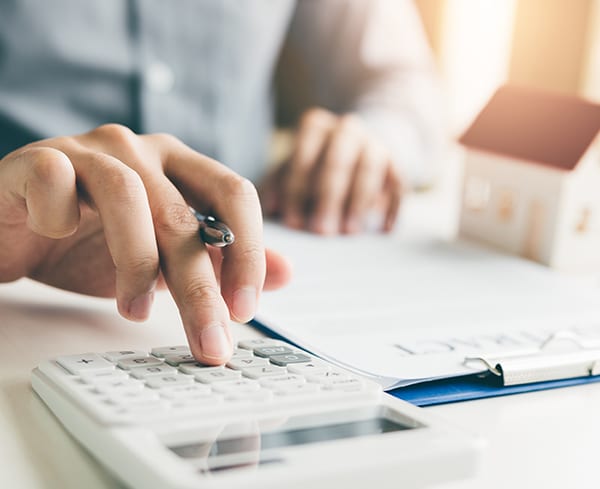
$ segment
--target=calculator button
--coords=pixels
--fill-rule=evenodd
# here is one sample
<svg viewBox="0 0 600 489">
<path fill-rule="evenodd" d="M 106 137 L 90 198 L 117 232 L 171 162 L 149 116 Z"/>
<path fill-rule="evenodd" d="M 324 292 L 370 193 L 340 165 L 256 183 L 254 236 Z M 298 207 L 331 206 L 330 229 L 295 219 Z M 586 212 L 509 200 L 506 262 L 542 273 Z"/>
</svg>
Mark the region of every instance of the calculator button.
<svg viewBox="0 0 600 489">
<path fill-rule="evenodd" d="M 175 346 L 160 347 L 152 348 L 151 354 L 158 357 L 164 357 L 168 355 L 181 354 L 189 354 L 191 349 L 186 345 L 179 345 Z"/>
<path fill-rule="evenodd" d="M 278 340 L 274 340 L 265 338 L 260 338 L 256 339 L 244 340 L 238 342 L 238 348 L 249 350 L 254 350 L 254 348 L 259 347 L 282 346 L 286 346 L 286 343 Z"/>
<path fill-rule="evenodd" d="M 287 372 L 285 367 L 281 367 L 269 364 L 264 365 L 260 366 L 245 368 L 242 371 L 244 376 L 254 379 L 259 379 L 264 377 L 269 376 L 281 375 Z"/>
<path fill-rule="evenodd" d="M 228 381 L 239 379 L 241 376 L 241 372 L 229 369 L 222 368 L 218 369 L 212 369 L 208 371 L 202 371 L 195 374 L 194 376 L 199 382 L 206 383 L 210 383 Z"/>
<path fill-rule="evenodd" d="M 157 375 L 174 374 L 178 371 L 175 368 L 164 364 L 159 364 L 161 365 L 156 365 L 140 367 L 135 367 L 130 369 L 131 376 L 139 379 L 143 379 L 148 377 Z"/>
<path fill-rule="evenodd" d="M 312 359 L 310 362 L 297 364 L 291 364 L 287 367 L 290 372 L 302 375 L 311 375 L 318 374 L 326 372 L 331 371 L 331 367 L 326 363 L 318 360 Z"/>
<path fill-rule="evenodd" d="M 128 374 L 122 370 L 118 369 L 107 371 L 101 371 L 81 372 L 80 377 L 84 382 L 88 383 L 101 382 L 105 380 L 112 381 L 118 379 L 123 379 L 128 377 Z"/>
<path fill-rule="evenodd" d="M 283 354 L 275 355 L 269 357 L 270 362 L 276 365 L 282 366 L 286 366 L 293 363 L 305 363 L 311 361 L 311 357 L 304 354 L 298 353 L 291 353 L 287 354 Z"/>
<path fill-rule="evenodd" d="M 310 375 L 306 375 L 307 380 L 324 384 L 330 383 L 335 381 L 344 379 L 351 378 L 348 374 L 335 370 L 331 370 L 326 372 L 321 372 Z"/>
<path fill-rule="evenodd" d="M 141 391 L 143 388 L 143 384 L 141 381 L 128 378 L 126 379 L 117 379 L 113 381 L 103 381 L 98 383 L 94 383 L 94 386 L 97 391 L 104 394 L 114 394 L 126 392 L 130 392 Z"/>
<path fill-rule="evenodd" d="M 179 417 L 181 413 L 178 411 L 186 412 L 186 414 L 194 414 L 194 411 L 211 409 L 223 402 L 223 397 L 220 395 L 206 395 L 206 396 L 194 398 L 178 400 L 173 402 L 172 406 L 176 411 L 174 414 Z"/>
<path fill-rule="evenodd" d="M 146 357 L 148 353 L 141 351 L 123 350 L 121 351 L 110 351 L 103 354 L 104 358 L 112 362 L 117 362 L 125 358 L 138 357 Z"/>
<path fill-rule="evenodd" d="M 196 382 L 192 384 L 172 386 L 161 389 L 160 395 L 166 398 L 175 400 L 186 399 L 203 398 L 210 394 L 212 391 L 211 387 L 205 384 L 201 384 Z"/>
<path fill-rule="evenodd" d="M 270 360 L 258 357 L 250 356 L 246 358 L 232 359 L 227 363 L 227 367 L 236 370 L 242 370 L 245 368 L 268 365 Z"/>
<path fill-rule="evenodd" d="M 239 380 L 219 382 L 214 384 L 213 389 L 214 391 L 228 394 L 231 393 L 243 393 L 252 392 L 256 391 L 260 389 L 260 385 L 257 381 L 253 380 L 245 379 L 239 379 Z"/>
<path fill-rule="evenodd" d="M 252 351 L 244 349 L 239 348 L 235 348 L 231 357 L 231 359 L 236 360 L 236 359 L 252 357 L 253 356 Z"/>
<path fill-rule="evenodd" d="M 104 371 L 104 372 L 114 370 L 114 365 L 96 353 L 83 353 L 85 354 L 62 356 L 57 358 L 56 362 L 72 374 L 76 375 L 85 372 L 89 372 L 93 371 L 97 372 Z"/>
<path fill-rule="evenodd" d="M 165 362 L 173 366 L 178 366 L 185 363 L 195 363 L 198 361 L 189 353 L 180 353 L 176 354 L 165 355 Z"/>
<path fill-rule="evenodd" d="M 118 404 L 128 404 L 134 402 L 145 402 L 157 400 L 160 398 L 157 392 L 146 389 L 135 391 L 126 391 L 119 394 L 113 395 L 109 397 L 109 401 Z"/>
<path fill-rule="evenodd" d="M 234 401 L 240 403 L 262 403 L 271 401 L 273 398 L 273 392 L 269 390 L 265 389 L 260 389 L 253 392 L 230 392 L 225 394 L 225 399 L 229 401 Z"/>
<path fill-rule="evenodd" d="M 194 375 L 197 373 L 210 371 L 213 370 L 222 370 L 224 366 L 208 366 L 203 364 L 197 363 L 193 364 L 187 363 L 189 364 L 182 364 L 179 368 L 179 370 L 187 374 Z"/>
<path fill-rule="evenodd" d="M 275 395 L 283 397 L 286 396 L 291 396 L 311 394 L 315 394 L 321 390 L 321 385 L 314 383 L 289 383 L 287 384 L 283 383 L 273 388 Z"/>
<path fill-rule="evenodd" d="M 166 414 L 170 412 L 171 407 L 169 403 L 165 403 L 158 401 L 151 401 L 149 402 L 143 402 L 132 405 L 121 406 L 117 406 L 114 412 L 117 416 L 117 420 L 119 421 L 131 423 L 140 423 L 156 421 L 163 419 Z"/>
<path fill-rule="evenodd" d="M 286 346 L 262 346 L 260 347 L 255 347 L 253 350 L 254 354 L 260 357 L 268 358 L 272 356 L 277 355 L 290 354 L 295 352 L 291 349 Z"/>
<path fill-rule="evenodd" d="M 146 366 L 144 367 L 161 365 L 163 364 L 162 360 L 154 357 L 148 356 L 140 357 L 125 358 L 118 361 L 118 366 L 123 369 L 128 370 L 132 368 Z"/>
<path fill-rule="evenodd" d="M 204 414 L 221 413 L 223 410 L 223 396 L 219 395 L 209 395 L 202 398 L 178 401 L 172 404 L 173 411 L 171 412 L 170 421 L 179 420 L 186 418 L 196 418 L 200 414 Z"/>
<path fill-rule="evenodd" d="M 364 382 L 358 378 L 351 377 L 343 379 L 335 379 L 323 384 L 323 390 L 333 390 L 338 391 L 353 392 L 362 390 L 364 386 Z"/>
<path fill-rule="evenodd" d="M 170 409 L 171 405 L 170 401 L 164 400 L 159 398 L 159 399 L 142 400 L 136 401 L 127 402 L 123 407 L 128 410 L 142 412 L 146 411 L 159 410 L 165 410 Z"/>
<path fill-rule="evenodd" d="M 274 388 L 278 386 L 284 385 L 297 384 L 303 384 L 306 382 L 305 378 L 298 375 L 292 374 L 286 374 L 288 375 L 275 376 L 262 378 L 260 381 L 261 385 L 268 388 Z"/>
<path fill-rule="evenodd" d="M 154 389 L 159 389 L 172 386 L 186 384 L 193 384 L 194 380 L 193 376 L 189 375 L 181 374 L 173 374 L 169 375 L 146 377 L 146 385 Z"/>
</svg>

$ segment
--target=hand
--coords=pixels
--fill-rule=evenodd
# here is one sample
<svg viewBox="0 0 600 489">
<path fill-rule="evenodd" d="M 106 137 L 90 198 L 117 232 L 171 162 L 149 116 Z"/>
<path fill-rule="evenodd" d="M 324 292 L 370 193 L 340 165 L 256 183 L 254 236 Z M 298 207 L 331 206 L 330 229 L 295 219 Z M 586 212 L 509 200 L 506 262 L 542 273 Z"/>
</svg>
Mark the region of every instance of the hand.
<svg viewBox="0 0 600 489">
<path fill-rule="evenodd" d="M 394 226 L 401 201 L 402 185 L 398 171 L 385 150 L 366 130 L 357 116 L 351 115 L 338 116 L 326 110 L 317 108 L 307 111 L 301 119 L 292 157 L 268 177 L 261 190 L 266 215 L 281 217 L 288 226 L 299 229 L 306 229 L 323 234 L 354 233 L 364 229 L 368 219 L 375 211 L 381 215 L 383 231 L 390 231 Z"/>
<path fill-rule="evenodd" d="M 198 360 L 212 364 L 222 364 L 231 355 L 232 343 L 228 325 L 229 317 L 243 323 L 253 316 L 261 289 L 282 286 L 289 278 L 289 267 L 282 257 L 263 248 L 261 213 L 258 197 L 252 184 L 212 159 L 195 152 L 173 137 L 161 134 L 140 136 L 120 125 L 106 125 L 80 136 L 49 139 L 28 145 L 0 159 L 0 282 L 12 281 L 25 276 L 67 290 L 104 297 L 116 297 L 119 311 L 126 319 L 143 320 L 148 316 L 156 286 L 167 285 L 177 303 L 192 352 Z M 226 248 L 208 250 L 197 235 L 198 223 L 188 208 L 188 203 L 200 211 L 213 214 L 230 226 L 237 237 L 235 243 Z"/>
</svg>

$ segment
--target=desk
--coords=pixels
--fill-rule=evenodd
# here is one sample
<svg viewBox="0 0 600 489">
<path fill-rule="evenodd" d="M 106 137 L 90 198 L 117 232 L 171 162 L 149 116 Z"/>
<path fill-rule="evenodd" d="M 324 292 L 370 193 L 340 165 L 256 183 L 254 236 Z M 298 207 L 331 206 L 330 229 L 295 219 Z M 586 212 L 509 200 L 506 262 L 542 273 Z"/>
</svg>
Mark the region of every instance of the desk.
<svg viewBox="0 0 600 489">
<path fill-rule="evenodd" d="M 145 324 L 131 323 L 119 317 L 112 301 L 68 294 L 26 280 L 11 284 L 0 285 L 0 458 L 0 487 L 10 489 L 105 489 L 122 487 L 75 443 L 31 390 L 29 383 L 30 370 L 42 360 L 62 354 L 110 350 L 133 347 L 142 349 L 165 344 L 179 344 L 185 341 L 174 304 L 166 293 L 158 296 L 151 319 Z M 591 385 L 427 408 L 429 412 L 468 431 L 482 435 L 489 442 L 480 473 L 475 479 L 442 486 L 447 489 L 562 488 L 596 488 L 600 486 L 600 466 L 597 462 L 597 449 L 600 438 L 600 384 Z M 407 226 L 440 220 L 447 224 L 441 232 L 451 231 L 453 209 L 443 192 L 439 195 L 411 198 L 407 203 Z M 258 336 L 256 332 L 245 326 L 232 325 L 236 339 Z M 411 216 L 421 216 L 413 223 Z M 377 487 L 377 474 L 372 484 Z"/>
</svg>

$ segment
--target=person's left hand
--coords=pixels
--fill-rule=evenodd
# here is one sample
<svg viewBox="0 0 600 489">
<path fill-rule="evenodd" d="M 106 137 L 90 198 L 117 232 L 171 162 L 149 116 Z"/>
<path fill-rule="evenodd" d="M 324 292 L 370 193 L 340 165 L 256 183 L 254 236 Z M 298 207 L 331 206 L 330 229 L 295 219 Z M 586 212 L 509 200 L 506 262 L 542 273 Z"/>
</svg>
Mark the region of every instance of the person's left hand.
<svg viewBox="0 0 600 489">
<path fill-rule="evenodd" d="M 398 171 L 386 150 L 365 128 L 358 117 L 354 115 L 339 116 L 323 109 L 315 108 L 306 112 L 300 121 L 292 157 L 269 175 L 260 190 L 264 211 L 268 216 L 281 218 L 286 225 L 298 229 L 305 229 L 322 234 L 355 233 L 364 229 L 367 219 L 375 212 L 380 214 L 383 230 L 387 232 L 393 228 L 399 208 L 402 194 L 402 181 Z"/>
</svg>

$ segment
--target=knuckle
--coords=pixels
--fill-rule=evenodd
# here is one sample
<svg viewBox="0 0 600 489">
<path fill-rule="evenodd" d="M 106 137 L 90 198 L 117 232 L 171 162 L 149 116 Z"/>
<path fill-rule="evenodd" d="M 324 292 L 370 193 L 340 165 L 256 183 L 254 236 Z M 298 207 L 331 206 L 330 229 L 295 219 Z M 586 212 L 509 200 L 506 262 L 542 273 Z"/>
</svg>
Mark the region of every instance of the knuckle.
<svg viewBox="0 0 600 489">
<path fill-rule="evenodd" d="M 337 117 L 334 114 L 327 110 L 319 107 L 312 107 L 304 112 L 300 120 L 300 127 L 308 127 L 316 125 L 327 125 Z"/>
<path fill-rule="evenodd" d="M 192 214 L 187 206 L 182 204 L 169 202 L 158 206 L 154 214 L 154 222 L 156 230 L 160 233 L 173 234 L 192 232 L 196 232 L 198 227 L 198 223 L 196 219 Z"/>
<path fill-rule="evenodd" d="M 40 142 L 43 145 L 52 144 L 52 146 L 61 150 L 67 150 L 75 147 L 79 147 L 80 145 L 76 138 L 72 136 L 61 136 Z"/>
<path fill-rule="evenodd" d="M 123 203 L 128 202 L 137 202 L 145 192 L 142 180 L 138 173 L 126 165 L 107 162 L 104 155 L 94 154 L 90 156 L 95 168 L 100 171 L 103 185 L 112 194 Z"/>
<path fill-rule="evenodd" d="M 224 195 L 228 198 L 239 199 L 246 202 L 250 201 L 254 201 L 258 202 L 259 199 L 257 189 L 251 181 L 237 174 L 232 173 L 221 180 L 221 189 L 222 195 Z"/>
<path fill-rule="evenodd" d="M 59 137 L 50 138 L 37 141 L 28 144 L 22 148 L 23 150 L 46 148 L 44 149 L 56 149 L 62 151 L 66 151 L 73 148 L 77 147 L 79 145 L 75 137 L 71 136 L 57 136 Z"/>
<path fill-rule="evenodd" d="M 137 193 L 142 186 L 141 177 L 132 169 L 126 166 L 118 167 L 114 166 L 108 168 L 105 175 L 107 186 L 114 188 L 127 194 L 130 193 Z"/>
<path fill-rule="evenodd" d="M 31 162 L 31 177 L 41 182 L 51 182 L 62 181 L 70 176 L 74 176 L 74 170 L 67 158 L 62 152 L 56 149 L 48 147 L 29 148 L 22 156 Z"/>
<path fill-rule="evenodd" d="M 131 258 L 127 261 L 121 262 L 116 264 L 117 268 L 131 276 L 143 280 L 153 280 L 158 274 L 158 270 L 159 266 L 158 261 L 158 256 L 152 255 L 142 255 L 136 254 L 136 256 Z"/>
<path fill-rule="evenodd" d="M 207 308 L 214 309 L 218 308 L 221 301 L 221 296 L 214 285 L 206 280 L 196 279 L 185 286 L 182 297 L 184 304 L 191 306 L 194 308 Z"/>
<path fill-rule="evenodd" d="M 104 124 L 91 131 L 97 134 L 114 137 L 116 138 L 123 137 L 131 137 L 135 135 L 132 130 L 125 126 L 120 124 L 112 123 Z"/>
<path fill-rule="evenodd" d="M 256 242 L 246 242 L 242 250 L 238 250 L 239 255 L 239 259 L 247 266 L 253 267 L 257 266 L 262 265 L 265 259 L 265 254 L 264 247 L 260 243 Z"/>
<path fill-rule="evenodd" d="M 90 134 L 108 142 L 112 145 L 116 145 L 117 147 L 133 149 L 136 148 L 137 135 L 132 130 L 125 126 L 120 124 L 111 123 L 102 125 L 92 130 Z"/>
<path fill-rule="evenodd" d="M 357 115 L 350 113 L 340 116 L 339 121 L 339 125 L 347 129 L 358 129 L 361 125 L 360 119 Z"/>
<path fill-rule="evenodd" d="M 337 126 L 334 132 L 337 137 L 351 138 L 355 138 L 364 139 L 363 128 L 360 118 L 354 114 L 345 114 L 339 118 Z"/>
<path fill-rule="evenodd" d="M 154 161 L 160 164 L 161 167 L 167 164 L 169 159 L 174 152 L 181 152 L 189 148 L 178 138 L 168 133 L 155 133 L 151 134 L 140 136 L 141 141 L 145 143 L 144 147 L 145 159 Z"/>
<path fill-rule="evenodd" d="M 183 145 L 180 139 L 171 134 L 162 132 L 164 133 L 156 133 L 149 135 L 149 139 L 155 142 L 158 146 L 163 147 L 175 147 Z"/>
</svg>

